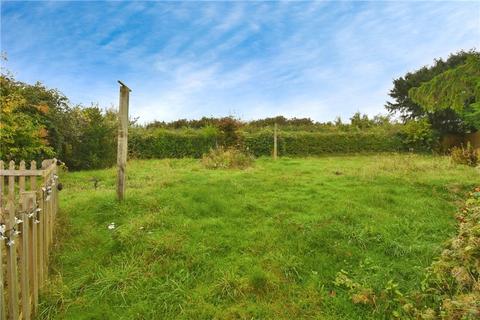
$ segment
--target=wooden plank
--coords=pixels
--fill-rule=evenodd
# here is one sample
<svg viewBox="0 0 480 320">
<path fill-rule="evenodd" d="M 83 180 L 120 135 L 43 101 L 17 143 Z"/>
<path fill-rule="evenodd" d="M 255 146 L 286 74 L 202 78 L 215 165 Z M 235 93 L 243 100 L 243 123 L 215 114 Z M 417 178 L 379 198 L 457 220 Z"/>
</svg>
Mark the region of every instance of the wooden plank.
<svg viewBox="0 0 480 320">
<path fill-rule="evenodd" d="M 6 310 L 5 305 L 6 299 L 5 301 L 4 276 L 3 258 L 4 252 L 3 254 L 4 249 L 4 245 L 5 241 L 2 239 L 0 239 L 0 320 L 5 320 L 6 318 Z M 4 222 L 1 220 L 0 218 L 0 222 Z"/>
<path fill-rule="evenodd" d="M 29 219 L 30 241 L 29 245 L 30 249 L 29 268 L 29 275 L 31 286 L 32 306 L 31 313 L 33 318 L 35 318 L 38 305 L 38 295 L 39 291 L 38 274 L 38 266 L 39 262 L 38 249 L 38 241 L 37 237 L 38 231 L 38 224 L 36 223 L 38 215 L 37 210 L 37 202 L 36 202 L 38 194 L 36 184 L 37 180 L 37 176 L 31 174 L 30 179 L 30 190 L 32 190 L 30 199 L 32 211 L 36 213 Z M 30 170 L 37 170 L 37 165 L 34 159 L 30 164 Z"/>
<path fill-rule="evenodd" d="M 32 218 L 29 219 L 30 235 L 30 241 L 29 245 L 30 249 L 29 268 L 29 275 L 31 283 L 31 292 L 33 307 L 31 311 L 33 319 L 35 317 L 38 306 L 38 286 L 39 288 L 38 279 L 38 262 L 37 239 L 37 227 L 39 225 L 35 223 L 37 214 L 36 213 L 36 192 L 32 191 L 30 199 L 30 206 L 35 213 Z"/>
<path fill-rule="evenodd" d="M 14 243 L 10 242 L 10 244 L 7 248 L 7 283 L 9 295 L 9 313 L 10 319 L 14 320 L 18 319 L 19 310 L 18 309 L 18 291 L 17 258 L 17 254 L 16 250 L 17 242 L 12 233 L 8 235 Z M 8 214 L 8 220 L 7 229 L 10 230 L 15 226 L 15 204 L 14 200 L 15 182 L 14 176 L 10 176 L 8 179 L 8 198 L 7 202 Z M 15 167 L 14 161 L 10 161 L 9 165 L 9 169 L 13 170 Z"/>
<path fill-rule="evenodd" d="M 8 313 L 11 319 L 18 319 L 18 284 L 17 261 L 17 251 L 16 247 L 18 242 L 13 235 L 13 233 L 9 233 L 9 238 L 15 242 L 9 244 L 11 245 L 7 245 L 7 276 L 8 298 Z M 15 217 L 15 204 L 12 200 L 8 199 L 7 205 L 9 217 Z M 9 219 L 7 230 L 13 225 Z"/>
<path fill-rule="evenodd" d="M 19 192 L 21 193 L 25 191 L 25 175 L 20 175 L 18 179 L 19 183 Z M 25 172 L 27 171 L 25 165 L 25 161 L 22 160 L 20 163 L 19 167 L 19 171 Z M 21 205 L 23 205 L 22 202 L 21 203 L 20 201 Z"/>
<path fill-rule="evenodd" d="M 4 205 L 4 175 L 3 177 L 0 173 L 0 215 L 1 214 L 2 209 Z M 0 161 L 0 172 L 3 170 L 4 170 L 4 163 L 1 159 Z"/>
<path fill-rule="evenodd" d="M 129 93 L 131 90 L 125 85 L 119 81 L 120 85 L 119 112 L 118 142 L 117 149 L 117 197 L 120 202 L 124 199 L 126 186 L 125 182 L 126 172 L 127 153 L 128 145 L 128 120 L 129 98 Z"/>
<path fill-rule="evenodd" d="M 36 184 L 37 176 L 35 175 L 30 174 L 30 189 L 31 191 L 35 191 L 36 189 Z M 36 170 L 36 162 L 34 159 L 30 164 L 30 171 Z"/>
<path fill-rule="evenodd" d="M 29 198 L 28 193 L 22 192 L 20 201 L 21 205 L 22 213 L 21 217 L 23 221 L 21 224 L 22 231 L 21 236 L 21 246 L 19 243 L 20 252 L 21 288 L 22 307 L 23 319 L 30 320 L 30 303 L 29 270 L 29 256 L 30 254 L 28 249 L 29 239 L 29 231 L 28 229 L 29 225 L 28 220 L 27 211 L 30 211 L 29 204 Z"/>
<path fill-rule="evenodd" d="M 273 159 L 276 160 L 277 158 L 277 152 L 278 154 L 277 145 L 277 123 L 275 123 L 274 126 L 274 142 Z"/>
<path fill-rule="evenodd" d="M 49 209 L 49 203 L 47 200 L 48 196 L 47 192 L 48 180 L 48 176 L 44 176 L 42 184 L 43 188 L 42 187 L 43 194 L 42 199 L 43 197 L 43 204 L 44 204 L 42 213 L 43 219 L 41 222 L 42 227 L 43 245 L 43 253 L 42 251 L 43 257 L 44 266 L 43 273 L 44 281 L 46 280 L 48 271 L 48 262 L 49 240 L 49 214 L 50 216 Z M 51 162 L 45 159 L 42 163 L 42 170 L 43 168 L 47 169 Z"/>
<path fill-rule="evenodd" d="M 13 169 L 11 170 L 9 169 L 5 170 L 0 169 L 0 176 L 44 176 L 45 172 L 44 170 L 17 170 Z"/>
<path fill-rule="evenodd" d="M 37 262 L 38 274 L 39 289 L 43 288 L 44 278 L 44 268 L 45 264 L 44 259 L 44 234 L 45 236 L 44 229 L 44 216 L 45 212 L 43 195 L 43 191 L 41 189 L 38 191 L 39 207 L 40 211 L 38 213 L 38 218 L 37 218 L 39 222 L 36 226 L 37 232 L 37 252 L 38 258 Z"/>
</svg>

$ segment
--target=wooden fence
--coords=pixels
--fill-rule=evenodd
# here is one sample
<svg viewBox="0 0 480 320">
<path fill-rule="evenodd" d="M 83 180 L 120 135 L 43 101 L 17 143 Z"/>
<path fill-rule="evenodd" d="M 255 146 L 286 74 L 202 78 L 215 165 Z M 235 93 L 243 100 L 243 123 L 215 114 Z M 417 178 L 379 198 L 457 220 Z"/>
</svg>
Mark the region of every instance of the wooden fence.
<svg viewBox="0 0 480 320">
<path fill-rule="evenodd" d="M 58 208 L 57 169 L 57 159 L 43 160 L 40 170 L 35 161 L 31 162 L 30 169 L 26 169 L 25 162 L 20 162 L 18 169 L 12 160 L 7 169 L 1 160 L 0 162 L 0 320 L 7 319 L 32 319 L 37 313 L 39 291 L 47 278 L 49 254 L 53 238 L 53 229 Z"/>
<path fill-rule="evenodd" d="M 480 130 L 474 133 L 470 133 L 462 135 L 456 134 L 448 134 L 441 138 L 441 146 L 443 151 L 449 151 L 452 147 L 457 146 L 466 145 L 469 143 L 475 148 L 480 149 Z"/>
</svg>

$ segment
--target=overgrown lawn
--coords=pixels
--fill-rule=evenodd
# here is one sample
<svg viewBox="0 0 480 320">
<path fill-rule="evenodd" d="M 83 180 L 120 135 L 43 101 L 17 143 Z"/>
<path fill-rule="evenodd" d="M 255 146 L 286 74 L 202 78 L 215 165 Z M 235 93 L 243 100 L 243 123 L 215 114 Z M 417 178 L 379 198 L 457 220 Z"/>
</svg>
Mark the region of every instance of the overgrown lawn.
<svg viewBox="0 0 480 320">
<path fill-rule="evenodd" d="M 337 273 L 343 269 L 368 287 L 383 288 L 389 280 L 395 281 L 403 292 L 419 288 L 425 269 L 440 252 L 443 242 L 455 233 L 455 213 L 457 204 L 480 179 L 478 169 L 451 164 L 447 158 L 425 156 L 393 155 L 339 156 L 305 159 L 259 159 L 253 168 L 242 170 L 205 170 L 198 159 L 129 161 L 126 201 L 120 204 L 115 201 L 115 169 L 64 174 L 60 219 L 57 231 L 58 245 L 54 253 L 50 281 L 42 298 L 42 318 L 93 319 L 382 319 L 383 315 L 361 304 L 354 304 L 348 294 L 332 284 Z M 93 178 L 99 179 L 98 189 L 94 188 Z M 115 223 L 115 230 L 107 229 L 110 223 Z"/>
</svg>

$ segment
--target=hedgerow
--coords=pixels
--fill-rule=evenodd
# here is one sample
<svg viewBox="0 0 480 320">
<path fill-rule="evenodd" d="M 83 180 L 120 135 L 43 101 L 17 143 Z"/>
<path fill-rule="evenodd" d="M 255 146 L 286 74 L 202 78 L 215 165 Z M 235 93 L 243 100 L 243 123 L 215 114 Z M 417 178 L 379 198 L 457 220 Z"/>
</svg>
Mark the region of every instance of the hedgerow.
<svg viewBox="0 0 480 320">
<path fill-rule="evenodd" d="M 134 158 L 179 158 L 190 157 L 199 158 L 205 153 L 216 146 L 219 136 L 218 132 L 214 129 L 207 128 L 202 130 L 184 130 L 186 131 L 157 129 L 153 130 L 147 130 L 140 128 L 135 128 L 129 131 L 128 145 L 130 156 Z"/>
<path fill-rule="evenodd" d="M 325 154 L 340 153 L 381 152 L 387 152 L 400 151 L 403 149 L 402 142 L 399 137 L 395 132 L 334 132 L 330 133 L 308 132 L 283 132 L 278 137 L 278 145 L 279 155 L 288 156 L 313 156 Z M 245 136 L 245 145 L 255 156 L 267 155 L 271 154 L 273 137 L 272 132 L 264 131 L 257 133 L 249 134 Z"/>
<path fill-rule="evenodd" d="M 297 157 L 337 153 L 386 152 L 401 151 L 405 149 L 400 137 L 396 132 L 375 131 L 371 132 L 304 132 L 292 131 L 290 132 L 282 132 L 278 137 L 278 145 L 279 155 Z M 214 130 L 173 130 L 157 129 L 153 130 L 135 129 L 130 131 L 129 142 L 130 156 L 137 158 L 177 158 L 190 157 L 199 158 L 205 153 L 218 145 L 222 146 L 224 140 L 221 132 Z M 273 132 L 269 130 L 264 130 L 256 133 L 239 132 L 242 143 L 242 147 L 255 156 L 271 156 L 273 145 Z"/>
</svg>

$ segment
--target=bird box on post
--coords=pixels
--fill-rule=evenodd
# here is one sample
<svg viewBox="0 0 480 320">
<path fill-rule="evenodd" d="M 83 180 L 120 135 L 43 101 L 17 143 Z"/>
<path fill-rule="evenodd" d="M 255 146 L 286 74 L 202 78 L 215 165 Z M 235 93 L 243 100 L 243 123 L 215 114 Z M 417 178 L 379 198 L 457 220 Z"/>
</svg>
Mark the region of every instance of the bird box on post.
<svg viewBox="0 0 480 320">
<path fill-rule="evenodd" d="M 128 145 L 128 120 L 129 98 L 129 92 L 131 91 L 125 84 L 120 81 L 117 82 L 120 84 L 119 111 L 118 114 L 118 135 L 117 158 L 117 197 L 120 202 L 124 199 L 125 190 L 126 186 L 125 182 L 126 174 L 126 168 Z"/>
</svg>

